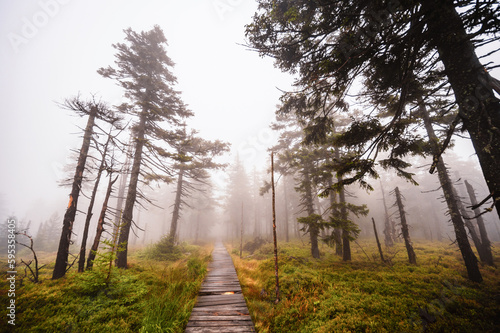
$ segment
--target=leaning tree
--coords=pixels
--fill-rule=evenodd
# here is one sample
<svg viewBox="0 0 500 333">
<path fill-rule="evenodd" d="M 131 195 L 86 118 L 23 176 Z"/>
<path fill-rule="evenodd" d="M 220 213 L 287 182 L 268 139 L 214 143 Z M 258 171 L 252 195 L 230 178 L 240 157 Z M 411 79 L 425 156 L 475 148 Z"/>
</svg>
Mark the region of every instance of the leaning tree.
<svg viewBox="0 0 500 333">
<path fill-rule="evenodd" d="M 79 153 L 74 176 L 72 182 L 68 205 L 63 220 L 63 225 L 59 242 L 55 265 L 53 272 L 52 279 L 57 279 L 63 277 L 67 271 L 69 251 L 73 229 L 73 225 L 77 211 L 77 206 L 82 184 L 91 142 L 96 124 L 96 120 L 102 120 L 111 123 L 115 123 L 118 119 L 115 115 L 103 102 L 97 101 L 93 98 L 87 101 L 83 100 L 79 97 L 75 97 L 66 100 L 61 106 L 74 112 L 81 117 L 87 117 L 87 121 L 83 135 L 83 141 Z"/>
<path fill-rule="evenodd" d="M 116 262 L 118 268 L 127 268 L 127 260 L 128 241 L 133 219 L 134 206 L 138 197 L 138 185 L 140 176 L 147 174 L 148 179 L 163 180 L 169 180 L 172 169 L 165 161 L 176 154 L 168 149 L 168 143 L 185 118 L 192 115 L 181 100 L 179 92 L 173 89 L 177 78 L 170 72 L 175 63 L 166 55 L 167 40 L 159 26 L 155 26 L 152 30 L 138 33 L 130 29 L 124 30 L 126 43 L 112 44 L 117 51 L 115 63 L 115 67 L 99 68 L 98 73 L 105 77 L 115 79 L 125 91 L 125 96 L 129 102 L 121 105 L 117 108 L 123 113 L 133 116 L 136 120 L 132 128 L 134 139 L 134 151 L 129 184 L 122 217 L 122 223 L 118 243 L 124 250 L 118 253 Z"/>
</svg>

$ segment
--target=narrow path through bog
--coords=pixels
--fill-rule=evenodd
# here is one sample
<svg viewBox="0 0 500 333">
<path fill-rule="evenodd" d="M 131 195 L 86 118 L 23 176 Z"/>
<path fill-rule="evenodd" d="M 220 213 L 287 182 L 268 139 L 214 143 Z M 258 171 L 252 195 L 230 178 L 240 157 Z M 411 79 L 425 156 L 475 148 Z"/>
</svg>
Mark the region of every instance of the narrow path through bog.
<svg viewBox="0 0 500 333">
<path fill-rule="evenodd" d="M 202 284 L 197 300 L 190 317 L 185 333 L 196 333 L 201 332 L 205 333 L 222 332 L 255 332 L 254 326 L 248 310 L 232 260 L 229 254 L 221 242 L 217 242 L 212 253 L 212 262 L 209 264 L 207 276 Z"/>
</svg>

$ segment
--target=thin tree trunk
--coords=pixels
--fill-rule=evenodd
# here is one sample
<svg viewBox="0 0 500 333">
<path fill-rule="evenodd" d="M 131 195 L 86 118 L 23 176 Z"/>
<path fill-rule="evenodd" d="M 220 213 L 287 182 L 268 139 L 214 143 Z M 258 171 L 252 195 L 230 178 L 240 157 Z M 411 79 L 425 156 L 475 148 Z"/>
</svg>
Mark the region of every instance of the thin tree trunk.
<svg viewBox="0 0 500 333">
<path fill-rule="evenodd" d="M 286 185 L 287 185 L 287 178 L 285 174 L 283 177 L 284 207 L 284 226 L 285 240 L 288 244 L 289 240 L 289 226 L 288 207 L 288 197 Z"/>
<path fill-rule="evenodd" d="M 183 167 L 181 167 L 179 171 L 177 184 L 176 195 L 174 205 L 170 229 L 169 238 L 172 242 L 173 243 L 175 242 L 177 230 L 179 215 L 180 217 L 180 210 L 182 202 L 183 181 L 184 171 Z"/>
<path fill-rule="evenodd" d="M 312 184 L 310 178 L 309 172 L 311 168 L 309 164 L 305 166 L 304 182 L 305 192 L 306 210 L 309 217 L 315 213 L 314 209 L 312 189 Z M 311 253 L 314 258 L 320 258 L 318 243 L 318 237 L 319 231 L 312 223 L 309 227 L 309 231 L 311 246 Z"/>
<path fill-rule="evenodd" d="M 243 212 L 244 205 L 242 201 L 241 206 L 241 214 L 240 231 L 240 259 L 242 258 L 243 240 L 243 221 L 244 217 Z"/>
<path fill-rule="evenodd" d="M 402 233 L 407 251 L 410 264 L 416 264 L 416 256 L 413 248 L 412 243 L 410 238 L 408 225 L 406 219 L 406 215 L 402 201 L 401 194 L 398 187 L 396 187 L 395 190 L 397 206 L 398 206 L 401 222 L 402 229 Z"/>
<path fill-rule="evenodd" d="M 432 39 L 432 43 L 436 46 L 446 74 L 454 93 L 459 106 L 459 115 L 465 127 L 469 134 L 483 172 L 489 191 L 493 197 L 499 218 L 500 216 L 500 172 L 497 171 L 500 164 L 500 102 L 494 95 L 492 87 L 488 85 L 488 76 L 478 58 L 470 38 L 465 29 L 462 19 L 456 10 L 454 3 L 446 0 L 424 0 L 421 5 Z M 481 280 L 478 274 L 474 279 Z"/>
<path fill-rule="evenodd" d="M 480 216 L 480 209 L 476 208 L 474 211 L 480 234 L 482 247 L 484 256 L 483 261 L 485 264 L 492 266 L 494 265 L 492 253 L 491 248 L 491 244 L 488 237 L 482 216 Z M 475 195 L 474 189 L 470 183 L 469 183 L 465 179 L 465 183 L 470 200 L 473 206 L 477 205 L 477 199 Z"/>
<path fill-rule="evenodd" d="M 486 256 L 479 236 L 477 231 L 475 227 L 472 223 L 468 213 L 459 196 L 454 186 L 453 189 L 453 193 L 457 200 L 457 204 L 467 230 L 469 230 L 469 234 L 478 253 L 481 262 L 486 262 Z"/>
<path fill-rule="evenodd" d="M 140 120 L 136 130 L 137 130 L 137 134 L 134 157 L 126 200 L 122 218 L 122 223 L 119 234 L 118 245 L 124 249 L 117 253 L 117 257 L 116 264 L 118 268 L 127 268 L 128 243 L 130 231 L 132 224 L 134 207 L 136 201 L 138 180 L 139 180 L 142 158 L 142 154 L 145 141 L 146 120 L 147 112 L 144 108 L 140 115 Z"/>
<path fill-rule="evenodd" d="M 448 207 L 449 213 L 455 232 L 457 243 L 461 252 L 468 274 L 469 279 L 476 282 L 482 282 L 482 277 L 478 265 L 476 256 L 473 252 L 469 242 L 462 217 L 460 213 L 458 198 L 456 196 L 452 183 L 445 166 L 442 157 L 439 157 L 437 164 L 438 176 L 444 195 Z M 429 137 L 429 141 L 434 152 L 439 152 L 438 139 L 434 132 L 427 110 L 422 100 L 419 100 L 419 109 L 422 117 Z"/>
<path fill-rule="evenodd" d="M 101 176 L 105 166 L 108 147 L 109 143 L 111 139 L 111 131 L 110 131 L 102 153 L 102 158 L 100 163 L 93 190 L 91 196 L 89 206 L 87 212 L 82 239 L 80 253 L 79 255 L 78 272 L 83 272 L 85 268 L 85 258 L 86 246 L 90 224 L 91 219 L 93 214 L 92 213 L 99 184 L 100 182 Z"/>
<path fill-rule="evenodd" d="M 127 150 L 125 162 L 122 169 L 120 180 L 119 188 L 117 196 L 117 200 L 115 212 L 114 216 L 115 220 L 113 233 L 117 235 L 119 234 L 120 226 L 122 218 L 123 210 L 124 197 L 130 170 L 130 156 L 132 153 L 133 144 L 132 146 L 132 138 L 129 143 L 129 146 Z M 115 237 L 115 241 L 117 241 L 119 237 Z M 114 244 L 115 246 L 118 244 Z"/>
<path fill-rule="evenodd" d="M 96 256 L 98 249 L 101 237 L 104 230 L 105 218 L 108 207 L 108 203 L 112 192 L 112 188 L 114 184 L 118 178 L 118 175 L 113 181 L 111 172 L 109 176 L 109 181 L 105 197 L 97 225 L 96 234 L 94 238 L 93 244 L 89 253 L 87 261 L 87 270 L 92 269 L 94 260 Z M 117 234 L 113 234 L 115 239 Z"/>
<path fill-rule="evenodd" d="M 63 225 L 55 265 L 53 272 L 52 279 L 57 279 L 63 277 L 66 272 L 68 263 L 69 247 L 71 243 L 71 237 L 73 230 L 73 225 L 75 218 L 77 209 L 77 205 L 83 178 L 83 172 L 84 172 L 94 125 L 98 110 L 97 106 L 92 106 L 89 115 L 86 127 L 84 133 L 83 142 L 80 151 L 73 182 L 68 206 L 63 219 Z"/>
<path fill-rule="evenodd" d="M 349 231 L 346 224 L 342 227 L 342 257 L 343 261 L 350 261 L 351 259 L 350 236 Z M 339 202 L 341 205 L 340 211 L 344 224 L 347 223 L 348 214 L 347 209 L 345 206 L 346 202 L 345 195 L 345 190 L 342 188 L 339 193 Z M 339 181 L 343 181 L 341 177 L 339 177 Z"/>
<path fill-rule="evenodd" d="M 384 189 L 381 181 L 380 180 L 380 185 L 381 189 L 383 202 L 385 218 L 384 231 L 383 229 L 385 245 L 388 247 L 392 247 L 394 244 L 393 233 L 390 231 L 392 230 L 390 222 L 389 214 L 386 202 Z"/>
<path fill-rule="evenodd" d="M 381 260 L 383 261 L 381 262 L 385 262 L 385 261 L 382 250 L 378 235 L 375 222 L 373 217 L 372 216 L 372 220 L 374 232 L 378 248 Z"/>
<path fill-rule="evenodd" d="M 341 229 L 337 227 L 335 227 L 332 232 L 335 248 L 336 255 L 341 256 L 342 256 L 342 246 Z M 332 212 L 337 199 L 335 191 L 331 191 L 329 196 L 330 202 L 330 206 L 332 210 Z M 331 189 L 333 187 L 333 183 L 331 177 L 328 181 L 328 184 Z"/>
<path fill-rule="evenodd" d="M 273 227 L 273 238 L 274 246 L 275 268 L 275 278 L 276 288 L 275 286 L 276 298 L 275 303 L 277 304 L 280 300 L 279 274 L 278 273 L 278 250 L 277 245 L 276 222 L 276 216 L 275 199 L 275 195 L 274 172 L 274 155 L 275 154 L 271 153 L 271 174 L 272 196 L 272 205 Z"/>
</svg>

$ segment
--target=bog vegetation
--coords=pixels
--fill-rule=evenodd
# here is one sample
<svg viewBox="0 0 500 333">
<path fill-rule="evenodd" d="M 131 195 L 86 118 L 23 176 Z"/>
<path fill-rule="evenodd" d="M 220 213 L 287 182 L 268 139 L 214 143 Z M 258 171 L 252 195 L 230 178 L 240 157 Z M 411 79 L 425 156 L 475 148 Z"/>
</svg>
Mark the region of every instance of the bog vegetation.
<svg viewBox="0 0 500 333">
<path fill-rule="evenodd" d="M 182 99 L 164 31 L 157 24 L 149 31 L 124 30 L 124 42 L 114 44 L 114 63 L 98 69 L 98 74 L 121 87 L 123 102 L 112 107 L 95 95 L 85 98 L 79 95 L 64 99 L 59 105 L 82 119 L 81 143 L 64 184 L 71 189 L 63 217 L 56 214 L 38 226 L 36 235 L 30 221 L 17 220 L 17 243 L 33 261 L 18 261 L 18 270 L 26 269 L 24 277 L 19 276 L 17 326 L 21 331 L 182 332 L 210 257 L 207 248 L 182 243 L 222 238 L 234 245 L 234 258 L 257 329 L 262 332 L 418 332 L 425 331 L 496 332 L 500 325 L 500 281 L 497 267 L 500 207 L 500 82 L 490 74 L 498 67 L 499 4 L 495 1 L 402 0 L 352 1 L 258 0 L 258 10 L 245 28 L 246 45 L 263 56 L 272 57 L 276 67 L 295 76 L 293 91 L 283 92 L 271 127 L 277 139 L 269 150 L 272 162 L 248 172 L 244 158 L 237 155 L 231 167 L 217 159 L 230 150 L 227 142 L 203 139 L 187 122 L 195 114 Z M 475 157 L 458 156 L 449 150 L 457 136 L 470 140 L 475 151 Z M 226 170 L 223 190 L 210 180 L 214 172 Z M 0 240 L 2 251 L 14 246 L 12 238 Z M 228 130 L 238 130 L 246 124 L 232 124 Z M 128 250 L 140 245 L 145 249 L 133 253 Z M 2 222 L 1 235 L 9 228 Z"/>
<path fill-rule="evenodd" d="M 1 321 L 2 332 L 153 332 L 182 332 L 186 325 L 206 271 L 207 263 L 210 259 L 211 246 L 195 246 L 184 243 L 166 253 L 160 243 L 141 250 L 134 250 L 130 258 L 130 266 L 128 270 L 120 270 L 114 267 L 109 272 L 107 263 L 102 262 L 98 256 L 93 269 L 79 274 L 74 266 L 62 280 L 50 280 L 51 272 L 54 266 L 54 253 L 39 252 L 39 260 L 47 265 L 41 269 L 39 283 L 30 282 L 29 276 L 18 275 L 18 280 L 16 300 L 17 318 L 15 327 L 8 325 L 5 321 Z M 1 291 L 8 290 L 5 273 L 1 273 Z M 3 305 L 8 301 L 6 293 L 2 293 L 0 298 Z M 159 254 L 165 255 L 162 259 L 155 259 Z"/>
<path fill-rule="evenodd" d="M 449 242 L 435 242 L 421 241 L 415 242 L 415 250 L 419 259 L 419 265 L 410 265 L 405 257 L 404 245 L 399 243 L 385 252 L 386 263 L 381 262 L 374 240 L 361 240 L 353 248 L 353 260 L 348 263 L 342 262 L 341 257 L 335 255 L 334 250 L 326 246 L 321 247 L 322 260 L 312 259 L 307 245 L 297 240 L 279 245 L 281 301 L 275 305 L 273 247 L 271 243 L 256 247 L 250 244 L 240 260 L 239 251 L 234 250 L 232 255 L 248 306 L 258 332 L 437 332 L 496 332 L 500 326 L 500 273 L 498 267 L 484 267 L 482 284 L 471 283 L 467 280 L 457 247 Z M 500 253 L 495 249 L 496 259 Z"/>
</svg>

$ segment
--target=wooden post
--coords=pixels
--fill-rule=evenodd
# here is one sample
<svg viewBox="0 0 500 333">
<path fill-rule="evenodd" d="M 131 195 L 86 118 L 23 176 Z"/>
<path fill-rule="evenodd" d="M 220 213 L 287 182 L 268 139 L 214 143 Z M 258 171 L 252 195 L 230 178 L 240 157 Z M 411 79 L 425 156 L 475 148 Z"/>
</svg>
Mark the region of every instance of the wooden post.
<svg viewBox="0 0 500 333">
<path fill-rule="evenodd" d="M 385 261 L 382 250 L 381 245 L 379 240 L 377 231 L 375 222 L 373 216 L 372 219 L 373 227 L 377 244 L 379 252 L 382 262 L 386 262 Z"/>
<path fill-rule="evenodd" d="M 243 211 L 244 204 L 242 201 L 241 206 L 241 217 L 240 234 L 240 260 L 242 257 L 242 250 L 243 232 L 243 216 L 244 218 Z"/>
<path fill-rule="evenodd" d="M 275 194 L 274 171 L 274 156 L 272 151 L 271 156 L 271 174 L 272 196 L 272 205 L 273 227 L 273 234 L 274 246 L 275 268 L 276 290 L 276 298 L 275 303 L 277 304 L 280 299 L 279 281 L 278 268 L 278 259 L 277 242 L 276 225 L 275 202 Z"/>
</svg>

